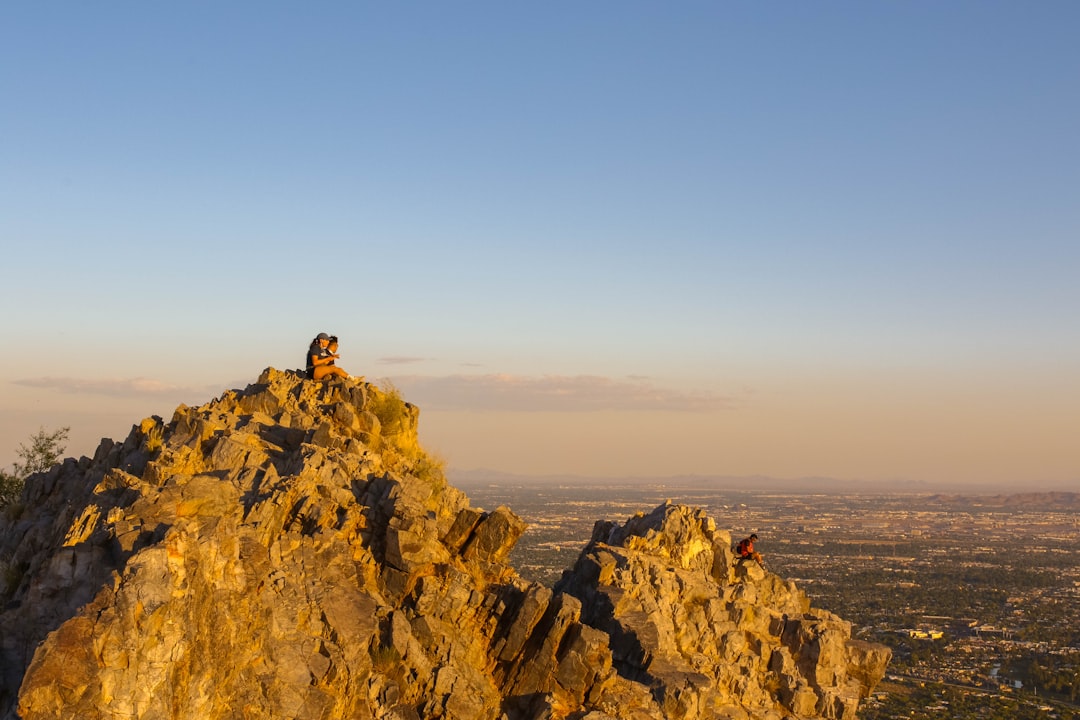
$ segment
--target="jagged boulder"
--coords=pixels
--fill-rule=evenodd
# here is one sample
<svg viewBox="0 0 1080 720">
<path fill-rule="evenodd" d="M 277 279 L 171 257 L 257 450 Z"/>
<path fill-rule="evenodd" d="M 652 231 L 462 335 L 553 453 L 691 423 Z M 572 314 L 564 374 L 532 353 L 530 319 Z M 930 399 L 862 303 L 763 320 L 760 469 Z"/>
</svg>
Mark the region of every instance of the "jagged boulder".
<svg viewBox="0 0 1080 720">
<path fill-rule="evenodd" d="M 29 479 L 21 502 L 0 514 L 0 717 L 156 720 L 160 718 L 353 718 L 632 719 L 801 716 L 851 717 L 858 696 L 877 681 L 888 657 L 876 646 L 852 643 L 842 620 L 810 610 L 804 595 L 772 575 L 749 576 L 732 561 L 729 538 L 698 511 L 669 505 L 620 525 L 602 523 L 576 566 L 555 590 L 523 581 L 505 560 L 526 526 L 509 508 L 474 509 L 417 443 L 418 411 L 395 394 L 352 379 L 320 384 L 270 367 L 253 384 L 195 408 L 180 406 L 169 422 L 148 417 L 122 443 L 104 440 L 92 458 L 71 459 Z"/>
<path fill-rule="evenodd" d="M 581 599 L 583 621 L 610 635 L 614 662 L 620 674 L 648 686 L 667 718 L 744 718 L 797 717 L 853 718 L 858 704 L 882 678 L 890 656 L 887 648 L 850 639 L 850 625 L 824 610 L 811 610 L 807 597 L 792 583 L 784 581 L 752 562 L 735 562 L 729 533 L 717 530 L 714 521 L 699 509 L 665 503 L 648 514 L 639 514 L 622 525 L 599 521 L 590 542 L 571 571 L 565 573 L 555 589 Z"/>
</svg>

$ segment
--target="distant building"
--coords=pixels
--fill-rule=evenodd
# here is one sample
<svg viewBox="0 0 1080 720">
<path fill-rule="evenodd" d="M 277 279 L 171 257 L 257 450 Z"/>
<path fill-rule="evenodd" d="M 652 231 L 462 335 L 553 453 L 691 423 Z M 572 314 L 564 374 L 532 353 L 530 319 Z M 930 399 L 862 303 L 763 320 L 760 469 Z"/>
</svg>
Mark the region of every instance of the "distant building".
<svg viewBox="0 0 1080 720">
<path fill-rule="evenodd" d="M 935 640 L 942 639 L 944 635 L 943 631 L 935 630 L 909 629 L 900 630 L 901 633 L 906 633 L 909 637 L 914 639 Z"/>
</svg>

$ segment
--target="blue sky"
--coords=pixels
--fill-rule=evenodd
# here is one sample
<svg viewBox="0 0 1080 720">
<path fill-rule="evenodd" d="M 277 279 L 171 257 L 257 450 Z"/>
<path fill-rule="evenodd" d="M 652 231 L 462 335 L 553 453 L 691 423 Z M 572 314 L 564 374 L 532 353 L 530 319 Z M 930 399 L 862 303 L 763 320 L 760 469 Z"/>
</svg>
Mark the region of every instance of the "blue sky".
<svg viewBox="0 0 1080 720">
<path fill-rule="evenodd" d="M 1066 484 L 1080 480 L 1080 344 L 1074 322 L 1080 302 L 1080 51 L 1075 41 L 1080 9 L 1075 3 L 564 3 L 525 4 L 250 3 L 131 4 L 10 4 L 0 9 L 0 213 L 3 354 L 0 380 L 0 464 L 39 426 L 72 425 L 72 454 L 91 454 L 98 438 L 122 436 L 138 420 L 252 381 L 265 366 L 296 367 L 311 336 L 324 329 L 343 336 L 343 362 L 353 373 L 394 380 L 423 410 L 422 439 L 455 467 L 610 475 L 693 473 Z"/>
</svg>

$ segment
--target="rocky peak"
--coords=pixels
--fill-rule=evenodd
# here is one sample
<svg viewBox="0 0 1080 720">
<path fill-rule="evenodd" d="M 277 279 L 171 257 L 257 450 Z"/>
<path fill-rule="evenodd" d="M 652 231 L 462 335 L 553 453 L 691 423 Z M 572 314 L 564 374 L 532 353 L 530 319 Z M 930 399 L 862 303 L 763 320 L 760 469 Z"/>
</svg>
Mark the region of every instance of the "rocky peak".
<svg viewBox="0 0 1080 720">
<path fill-rule="evenodd" d="M 747 717 L 854 718 L 858 704 L 882 678 L 891 653 L 887 648 L 851 639 L 851 625 L 826 611 L 812 609 L 805 593 L 752 561 L 736 561 L 729 532 L 716 530 L 715 522 L 700 509 L 666 503 L 647 514 L 639 514 L 624 523 L 597 522 L 592 538 L 572 570 L 566 572 L 555 588 L 582 601 L 582 621 L 607 633 L 618 673 L 648 686 L 666 718 Z"/>
<path fill-rule="evenodd" d="M 883 674 L 889 651 L 852 641 L 847 623 L 814 609 L 792 583 L 733 561 L 729 536 L 699 510 L 670 504 L 620 523 L 600 522 L 580 558 L 554 589 L 523 581 L 505 560 L 526 526 L 509 508 L 474 509 L 417 443 L 418 410 L 393 392 L 350 380 L 317 383 L 271 367 L 246 389 L 230 391 L 198 408 L 179 407 L 170 421 L 146 418 L 120 443 L 104 439 L 92 458 L 71 459 L 30 479 L 20 503 L 0 514 L 0 718 L 140 718 L 504 718 L 847 718 Z"/>
</svg>

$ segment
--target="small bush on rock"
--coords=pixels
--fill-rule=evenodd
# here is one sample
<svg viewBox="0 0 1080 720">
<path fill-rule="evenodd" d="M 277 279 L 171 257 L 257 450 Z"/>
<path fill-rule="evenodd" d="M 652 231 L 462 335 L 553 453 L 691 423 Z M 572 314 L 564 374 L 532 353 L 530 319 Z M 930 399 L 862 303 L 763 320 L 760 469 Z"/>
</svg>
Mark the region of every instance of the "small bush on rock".
<svg viewBox="0 0 1080 720">
<path fill-rule="evenodd" d="M 11 474 L 0 469 L 0 507 L 5 507 L 13 503 L 20 497 L 27 478 L 31 475 L 51 468 L 60 459 L 65 449 L 70 427 L 63 427 L 53 431 L 47 431 L 43 428 L 29 438 L 29 446 L 21 443 L 16 454 L 22 459 L 22 463 L 13 463 Z"/>
</svg>

